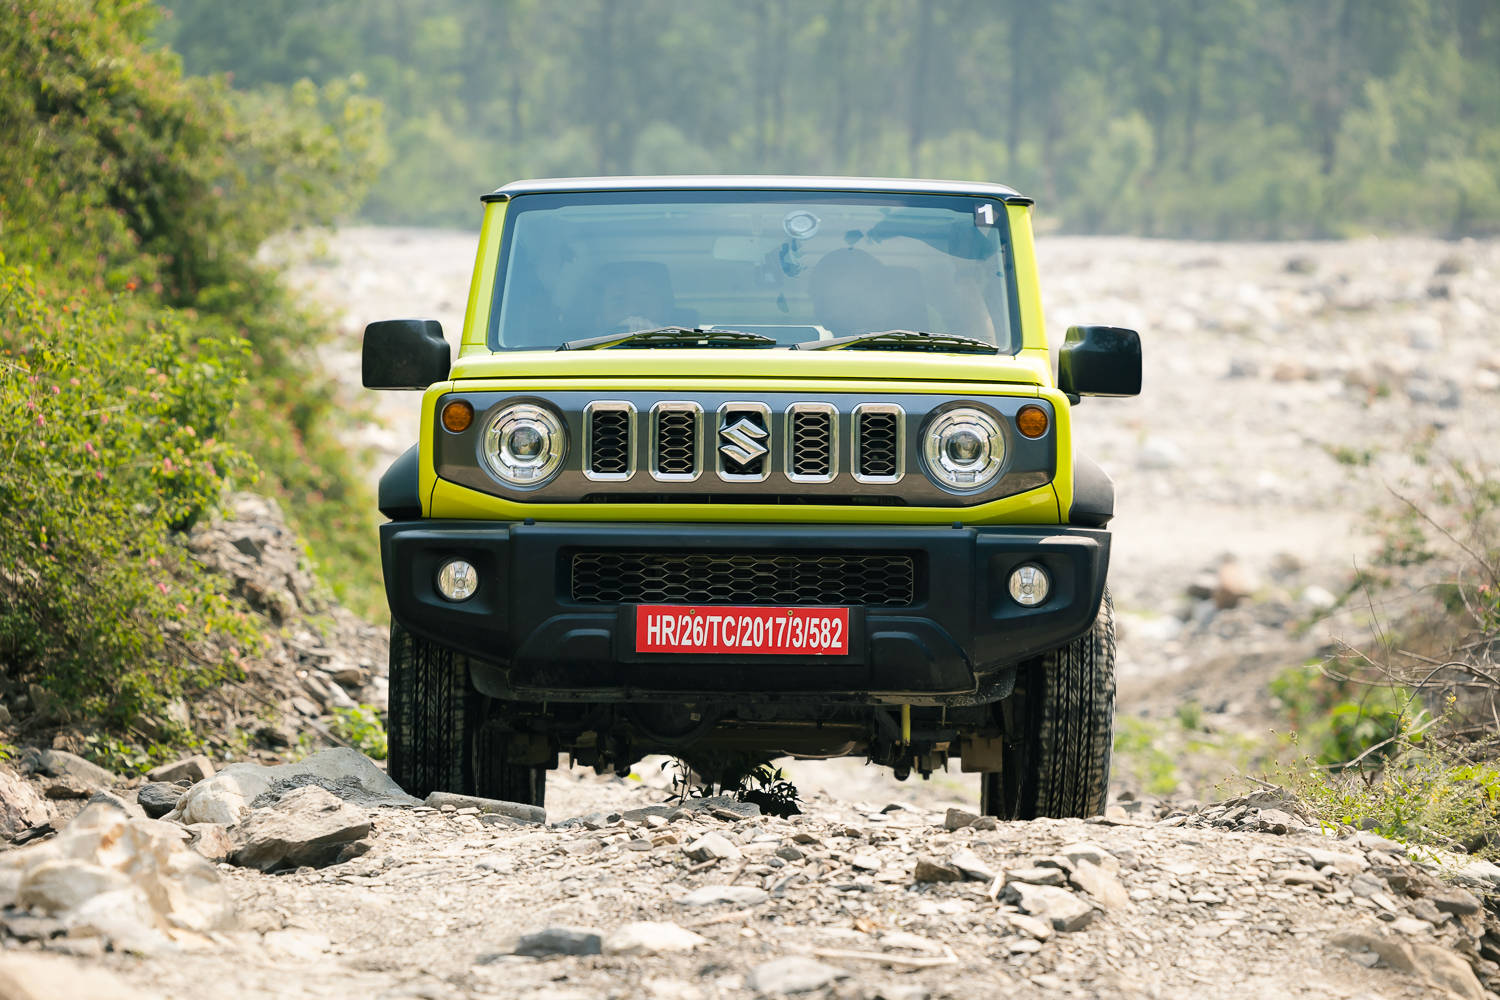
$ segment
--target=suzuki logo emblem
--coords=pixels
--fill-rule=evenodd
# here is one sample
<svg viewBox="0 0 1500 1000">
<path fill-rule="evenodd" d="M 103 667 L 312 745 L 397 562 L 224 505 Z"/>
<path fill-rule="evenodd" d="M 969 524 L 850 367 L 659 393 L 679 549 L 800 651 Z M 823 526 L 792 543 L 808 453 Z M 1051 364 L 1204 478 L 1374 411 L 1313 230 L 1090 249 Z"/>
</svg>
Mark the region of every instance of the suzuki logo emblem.
<svg viewBox="0 0 1500 1000">
<path fill-rule="evenodd" d="M 726 457 L 741 465 L 747 465 L 766 455 L 770 449 L 761 441 L 767 437 L 769 432 L 747 417 L 742 417 L 731 424 L 727 424 L 719 430 L 719 435 L 723 442 L 718 449 Z"/>
</svg>

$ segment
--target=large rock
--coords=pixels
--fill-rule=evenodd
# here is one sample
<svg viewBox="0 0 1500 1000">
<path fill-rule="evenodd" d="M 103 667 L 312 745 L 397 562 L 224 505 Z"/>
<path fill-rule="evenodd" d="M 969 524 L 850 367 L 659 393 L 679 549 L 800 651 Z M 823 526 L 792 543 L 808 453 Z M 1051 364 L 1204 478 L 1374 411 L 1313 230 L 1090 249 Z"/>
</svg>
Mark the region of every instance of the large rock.
<svg viewBox="0 0 1500 1000">
<path fill-rule="evenodd" d="M 1006 900 L 1017 905 L 1024 913 L 1049 921 L 1055 930 L 1062 932 L 1072 932 L 1087 926 L 1097 914 L 1097 909 L 1068 890 L 1053 886 L 1028 884 L 1023 882 L 1012 882 L 1006 886 Z"/>
<path fill-rule="evenodd" d="M 109 970 L 82 965 L 74 960 L 48 955 L 7 952 L 0 964 L 0 1000 L 141 1000 L 142 995 Z"/>
<path fill-rule="evenodd" d="M 745 987 L 763 995 L 776 996 L 810 992 L 821 989 L 840 979 L 847 978 L 849 974 L 843 970 L 803 956 L 787 956 L 756 965 L 747 976 L 745 982 Z"/>
<path fill-rule="evenodd" d="M 0 857 L 0 900 L 61 920 L 74 933 L 108 937 L 118 946 L 145 951 L 155 950 L 171 941 L 201 942 L 205 933 L 233 928 L 235 920 L 233 903 L 212 864 L 186 848 L 184 832 L 173 824 L 133 817 L 108 801 L 92 802 L 53 839 Z"/>
<path fill-rule="evenodd" d="M 513 952 L 519 956 L 542 957 L 553 955 L 564 955 L 583 956 L 601 954 L 603 938 L 601 932 L 588 928 L 550 927 L 541 931 L 521 936 Z"/>
<path fill-rule="evenodd" d="M 707 939 L 674 923 L 642 921 L 626 924 L 610 934 L 603 940 L 603 953 L 613 955 L 642 955 L 691 950 L 710 943 Z"/>
<path fill-rule="evenodd" d="M 137 791 L 136 801 L 149 818 L 160 818 L 171 812 L 186 791 L 183 787 L 165 782 L 152 782 L 141 786 Z"/>
<path fill-rule="evenodd" d="M 371 760 L 357 751 L 345 747 L 321 751 L 295 763 L 272 766 L 233 764 L 189 789 L 165 819 L 188 825 L 199 823 L 216 823 L 227 826 L 238 824 L 253 806 L 270 804 L 283 793 L 296 788 L 314 785 L 358 806 L 401 805 L 419 805 L 421 801 L 408 795 Z"/>
<path fill-rule="evenodd" d="M 117 777 L 111 772 L 83 758 L 65 751 L 45 749 L 26 761 L 34 772 L 54 779 L 71 779 L 92 790 L 108 789 L 117 782 Z"/>
<path fill-rule="evenodd" d="M 51 810 L 34 788 L 10 768 L 0 764 L 0 836 L 11 838 L 28 829 L 48 823 L 51 818 Z"/>
<path fill-rule="evenodd" d="M 541 807 L 528 804 L 441 791 L 434 791 L 427 796 L 424 805 L 441 810 L 445 806 L 452 806 L 456 809 L 474 808 L 484 815 L 499 815 L 532 824 L 546 824 L 546 811 Z"/>
<path fill-rule="evenodd" d="M 689 859 L 700 863 L 712 860 L 723 860 L 730 861 L 739 860 L 743 855 L 739 848 L 718 832 L 710 832 L 683 847 L 684 852 Z"/>
<path fill-rule="evenodd" d="M 367 835 L 371 826 L 367 812 L 343 801 L 323 787 L 308 785 L 290 790 L 271 806 L 257 810 L 232 830 L 230 836 L 235 848 L 231 861 L 238 865 L 265 871 L 306 866 L 321 867 L 334 863 L 345 846 Z"/>
<path fill-rule="evenodd" d="M 148 780 L 154 782 L 174 783 L 185 779 L 195 783 L 213 776 L 216 770 L 209 757 L 199 754 L 171 763 L 161 765 L 150 770 L 145 774 Z"/>
</svg>

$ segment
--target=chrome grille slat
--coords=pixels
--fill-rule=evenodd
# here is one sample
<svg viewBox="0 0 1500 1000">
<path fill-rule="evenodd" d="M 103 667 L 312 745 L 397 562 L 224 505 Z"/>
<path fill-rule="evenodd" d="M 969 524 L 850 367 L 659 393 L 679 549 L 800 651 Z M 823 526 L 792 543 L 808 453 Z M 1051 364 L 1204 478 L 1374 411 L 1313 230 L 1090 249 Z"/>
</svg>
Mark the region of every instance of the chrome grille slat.
<svg viewBox="0 0 1500 1000">
<path fill-rule="evenodd" d="M 899 482 L 904 475 L 905 413 L 899 405 L 892 403 L 863 403 L 854 408 L 853 476 L 861 483 L 889 484 Z"/>
<path fill-rule="evenodd" d="M 652 476 L 659 481 L 695 481 L 702 471 L 701 451 L 702 447 L 700 428 L 703 409 L 695 402 L 663 401 L 652 407 L 653 433 L 653 451 Z"/>
<path fill-rule="evenodd" d="M 837 474 L 837 409 L 832 404 L 815 402 L 798 402 L 788 406 L 785 438 L 787 454 L 785 466 L 788 479 L 794 482 L 811 483 L 830 483 Z"/>
<path fill-rule="evenodd" d="M 584 431 L 585 455 L 583 465 L 584 475 L 591 480 L 621 482 L 631 479 L 635 470 L 635 407 L 627 401 L 596 401 L 588 404 L 584 412 Z"/>
</svg>

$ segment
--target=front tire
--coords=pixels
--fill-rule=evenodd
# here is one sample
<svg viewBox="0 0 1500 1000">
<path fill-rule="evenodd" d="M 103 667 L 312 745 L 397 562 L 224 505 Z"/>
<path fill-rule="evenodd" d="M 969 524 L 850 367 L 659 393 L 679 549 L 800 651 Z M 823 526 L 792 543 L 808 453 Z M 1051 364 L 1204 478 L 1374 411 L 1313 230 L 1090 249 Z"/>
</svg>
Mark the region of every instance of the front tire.
<svg viewBox="0 0 1500 1000">
<path fill-rule="evenodd" d="M 1116 645 L 1111 598 L 1107 588 L 1094 623 L 1088 634 L 1021 666 L 1012 702 L 1005 706 L 1005 719 L 1012 724 L 1001 759 L 1002 770 L 982 775 L 981 808 L 984 814 L 1010 819 L 1090 817 L 1102 813 L 1106 802 L 1112 746 Z"/>
<path fill-rule="evenodd" d="M 470 683 L 468 658 L 446 647 L 418 637 L 393 622 L 390 635 L 389 676 L 388 768 L 391 778 L 412 795 L 423 797 L 434 791 L 447 791 L 540 806 L 544 805 L 546 769 L 545 765 L 511 764 L 507 758 L 507 740 L 495 723 L 493 706 Z"/>
</svg>

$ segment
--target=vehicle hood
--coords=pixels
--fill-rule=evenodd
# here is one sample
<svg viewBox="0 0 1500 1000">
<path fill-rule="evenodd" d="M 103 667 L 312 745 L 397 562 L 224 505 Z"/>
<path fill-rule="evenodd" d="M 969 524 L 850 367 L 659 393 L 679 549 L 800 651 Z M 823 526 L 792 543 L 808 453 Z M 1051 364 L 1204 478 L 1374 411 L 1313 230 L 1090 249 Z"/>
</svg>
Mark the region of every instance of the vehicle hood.
<svg viewBox="0 0 1500 1000">
<path fill-rule="evenodd" d="M 679 348 L 617 349 L 591 351 L 475 353 L 463 354 L 453 366 L 450 379 L 686 378 L 735 380 L 756 379 L 843 379 L 936 382 L 1005 383 L 1035 386 L 1050 385 L 1050 366 L 1046 351 L 1024 351 L 1016 357 L 865 350 L 812 351 Z"/>
</svg>

